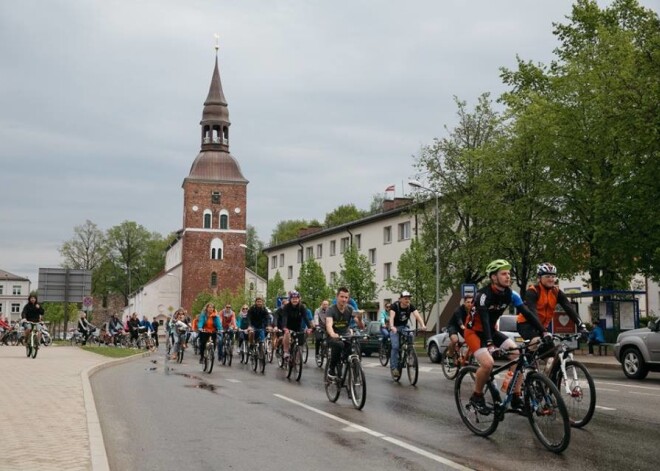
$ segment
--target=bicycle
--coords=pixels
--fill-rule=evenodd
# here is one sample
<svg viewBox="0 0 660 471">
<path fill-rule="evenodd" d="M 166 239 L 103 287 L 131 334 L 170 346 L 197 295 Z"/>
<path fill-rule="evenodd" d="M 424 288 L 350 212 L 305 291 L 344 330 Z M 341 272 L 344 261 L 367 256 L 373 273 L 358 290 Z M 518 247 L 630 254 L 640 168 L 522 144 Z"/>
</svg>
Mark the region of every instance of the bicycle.
<svg viewBox="0 0 660 471">
<path fill-rule="evenodd" d="M 304 335 L 304 341 L 300 346 L 302 354 L 303 359 L 303 363 L 306 364 L 308 359 L 309 353 L 308 340 L 308 336 L 306 332 Z"/>
<path fill-rule="evenodd" d="M 182 363 L 184 356 L 185 349 L 184 347 L 185 339 L 187 334 L 187 330 L 179 330 L 172 335 L 178 335 L 178 342 L 174 342 L 172 346 L 176 346 L 176 362 L 180 364 Z"/>
<path fill-rule="evenodd" d="M 595 411 L 596 397 L 595 383 L 587 368 L 581 362 L 574 360 L 573 354 L 574 348 L 570 347 L 566 342 L 580 338 L 583 334 L 577 334 L 561 335 L 553 334 L 553 340 L 560 342 L 552 351 L 552 357 L 548 354 L 540 354 L 539 359 L 548 358 L 546 362 L 545 373 L 557 387 L 562 396 L 568 410 L 571 427 L 580 428 L 589 423 Z"/>
<path fill-rule="evenodd" d="M 287 376 L 290 380 L 292 373 L 296 381 L 300 381 L 303 366 L 303 357 L 301 347 L 301 342 L 304 342 L 304 332 L 290 332 L 290 343 L 288 363 Z"/>
<path fill-rule="evenodd" d="M 239 362 L 242 364 L 247 364 L 249 359 L 249 349 L 247 335 L 248 335 L 246 330 L 241 330 L 241 335 L 239 334 L 238 348 L 239 358 Z"/>
<path fill-rule="evenodd" d="M 41 340 L 41 338 L 39 330 L 42 324 L 40 322 L 36 322 L 26 321 L 25 323 L 30 325 L 30 335 L 26 342 L 26 353 L 28 357 L 36 358 Z"/>
<path fill-rule="evenodd" d="M 265 372 L 266 356 L 265 341 L 260 339 L 256 342 L 252 343 L 248 348 L 248 354 L 252 369 L 255 373 L 259 369 L 262 374 Z M 254 334 L 255 336 L 259 335 L 259 339 L 262 336 L 258 334 L 258 328 Z"/>
<path fill-rule="evenodd" d="M 454 391 L 456 404 L 462 420 L 469 429 L 478 436 L 486 437 L 492 434 L 504 418 L 505 414 L 511 412 L 521 413 L 510 407 L 514 394 L 515 386 L 519 378 L 523 377 L 522 392 L 523 407 L 522 414 L 527 417 L 534 433 L 541 443 L 550 451 L 560 453 L 568 447 L 570 440 L 570 426 L 567 409 L 556 386 L 549 378 L 538 372 L 536 367 L 538 355 L 534 352 L 529 351 L 529 340 L 524 345 L 507 351 L 499 350 L 505 353 L 520 352 L 519 357 L 504 364 L 493 368 L 483 390 L 485 407 L 477 407 L 470 401 L 475 388 L 477 366 L 469 365 L 461 369 L 455 382 Z M 515 371 L 502 398 L 495 377 L 498 373 L 505 372 L 515 364 Z"/>
<path fill-rule="evenodd" d="M 319 347 L 317 350 L 315 347 L 315 359 L 317 367 L 323 367 L 324 362 L 327 358 L 328 349 L 327 340 L 327 336 L 324 330 L 317 329 L 316 335 L 322 335 L 321 339 L 318 343 Z"/>
<path fill-rule="evenodd" d="M 442 370 L 445 377 L 450 380 L 455 379 L 461 368 L 467 365 L 479 366 L 472 352 L 470 352 L 468 345 L 463 340 L 459 340 L 452 355 L 447 354 L 449 347 L 445 348 L 442 355 Z"/>
<path fill-rule="evenodd" d="M 324 377 L 326 395 L 331 402 L 336 402 L 342 389 L 346 388 L 348 394 L 354 406 L 357 410 L 361 410 L 365 406 L 367 392 L 365 376 L 360 359 L 354 346 L 363 335 L 348 335 L 338 337 L 344 344 L 339 363 L 336 367 L 337 371 L 337 377 L 330 377 L 328 373 L 330 361 L 326 362 Z"/>
<path fill-rule="evenodd" d="M 227 364 L 227 366 L 231 366 L 232 362 L 233 354 L 233 331 L 229 330 L 227 331 L 223 331 L 222 348 L 222 363 L 223 365 Z"/>
<path fill-rule="evenodd" d="M 214 364 L 215 356 L 215 343 L 213 339 L 213 335 L 210 333 L 209 337 L 203 350 L 201 354 L 203 355 L 203 371 L 209 374 L 212 372 Z"/>
<path fill-rule="evenodd" d="M 416 330 L 402 327 L 398 329 L 397 334 L 400 334 L 400 346 L 398 358 L 398 367 L 400 371 L 406 370 L 409 381 L 412 386 L 416 385 L 418 378 L 419 371 L 418 358 L 414 348 L 414 335 L 416 334 Z M 393 369 L 391 371 L 392 377 L 395 382 L 399 382 L 400 376 L 396 376 Z"/>
<path fill-rule="evenodd" d="M 379 349 L 379 358 L 380 364 L 384 367 L 388 365 L 390 359 L 391 353 L 391 341 L 389 337 L 381 342 Z"/>
<path fill-rule="evenodd" d="M 272 363 L 274 355 L 274 351 L 273 347 L 271 331 L 269 330 L 268 330 L 266 335 L 265 342 L 265 347 L 267 362 Z"/>
</svg>

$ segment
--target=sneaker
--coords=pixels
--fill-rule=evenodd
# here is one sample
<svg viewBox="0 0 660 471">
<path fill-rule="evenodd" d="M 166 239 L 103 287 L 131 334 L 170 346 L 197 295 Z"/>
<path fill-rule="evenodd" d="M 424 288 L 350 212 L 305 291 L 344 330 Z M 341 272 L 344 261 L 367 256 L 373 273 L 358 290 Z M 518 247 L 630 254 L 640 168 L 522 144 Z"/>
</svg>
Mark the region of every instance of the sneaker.
<svg viewBox="0 0 660 471">
<path fill-rule="evenodd" d="M 328 371 L 328 378 L 331 379 L 336 379 L 337 377 L 336 369 L 334 368 L 329 368 Z"/>
<path fill-rule="evenodd" d="M 398 379 L 400 378 L 401 374 L 400 370 L 398 369 L 391 369 L 391 373 L 393 378 Z"/>
<path fill-rule="evenodd" d="M 474 392 L 471 397 L 469 402 L 475 409 L 479 413 L 483 415 L 487 415 L 491 412 L 490 408 L 486 405 L 484 395 L 476 395 Z"/>
<path fill-rule="evenodd" d="M 511 402 L 511 409 L 513 410 L 522 412 L 524 409 L 524 402 L 521 396 L 519 396 L 514 394 L 514 395 Z"/>
</svg>

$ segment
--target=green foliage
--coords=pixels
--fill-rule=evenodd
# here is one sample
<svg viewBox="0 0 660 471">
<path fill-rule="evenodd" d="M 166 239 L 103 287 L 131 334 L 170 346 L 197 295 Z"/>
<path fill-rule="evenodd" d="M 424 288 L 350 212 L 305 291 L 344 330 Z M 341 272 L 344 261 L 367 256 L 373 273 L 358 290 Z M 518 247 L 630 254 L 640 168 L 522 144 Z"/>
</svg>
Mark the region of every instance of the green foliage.
<svg viewBox="0 0 660 471">
<path fill-rule="evenodd" d="M 245 293 L 243 292 L 234 293 L 228 289 L 226 289 L 216 295 L 209 292 L 201 292 L 196 296 L 192 306 L 192 311 L 188 314 L 193 318 L 198 315 L 203 311 L 206 304 L 210 302 L 214 304 L 217 311 L 221 311 L 228 303 L 236 313 L 244 303 L 249 305 L 249 300 Z"/>
<path fill-rule="evenodd" d="M 269 306 L 274 306 L 276 302 L 277 297 L 285 293 L 284 282 L 278 270 L 273 277 L 268 282 L 266 300 L 266 304 Z"/>
<path fill-rule="evenodd" d="M 399 293 L 404 290 L 409 291 L 413 297 L 413 303 L 418 310 L 423 316 L 426 324 L 430 316 L 431 310 L 435 302 L 435 257 L 433 253 L 417 239 L 413 239 L 409 248 L 407 248 L 398 261 L 397 268 L 398 277 L 393 277 L 386 281 L 387 288 L 395 293 Z"/>
<path fill-rule="evenodd" d="M 62 264 L 63 268 L 90 270 L 96 269 L 103 261 L 106 256 L 106 241 L 103 232 L 99 229 L 97 225 L 89 220 L 86 220 L 84 225 L 75 226 L 73 238 L 63 243 L 59 250 L 60 254 L 64 260 Z"/>
<path fill-rule="evenodd" d="M 326 214 L 324 223 L 325 227 L 332 227 L 358 220 L 365 216 L 367 213 L 359 209 L 353 204 L 347 204 L 345 205 L 341 205 L 333 210 L 332 212 Z"/>
<path fill-rule="evenodd" d="M 326 279 L 321 266 L 313 259 L 308 259 L 302 264 L 296 288 L 301 294 L 303 300 L 312 311 L 319 306 L 324 299 L 329 299 L 332 295 L 332 291 L 326 283 Z"/>
<path fill-rule="evenodd" d="M 271 245 L 274 245 L 298 238 L 298 234 L 300 230 L 311 226 L 320 226 L 321 224 L 315 220 L 310 221 L 302 220 L 285 220 L 278 223 L 271 236 Z"/>
<path fill-rule="evenodd" d="M 205 305 L 209 302 L 213 302 L 213 294 L 205 291 L 198 294 L 195 298 L 192 304 L 191 311 L 189 315 L 193 318 L 201 312 L 203 311 Z"/>
<path fill-rule="evenodd" d="M 336 280 L 332 285 L 332 291 L 336 292 L 337 288 L 344 286 L 349 289 L 351 297 L 357 302 L 358 306 L 365 302 L 374 300 L 377 295 L 378 287 L 374 280 L 375 273 L 368 259 L 364 254 L 360 254 L 355 246 L 351 245 L 344 253 L 343 258 L 343 264 L 340 265 L 341 270 Z"/>
<path fill-rule="evenodd" d="M 266 278 L 268 269 L 268 260 L 266 255 L 262 252 L 264 248 L 264 244 L 258 237 L 256 230 L 254 226 L 248 225 L 246 241 L 247 248 L 245 254 L 245 266 L 255 271 L 261 277 Z"/>
<path fill-rule="evenodd" d="M 136 355 L 144 354 L 144 350 L 139 349 L 135 348 L 119 348 L 107 346 L 82 346 L 81 348 L 84 350 L 101 355 L 114 358 L 121 358 Z"/>
</svg>

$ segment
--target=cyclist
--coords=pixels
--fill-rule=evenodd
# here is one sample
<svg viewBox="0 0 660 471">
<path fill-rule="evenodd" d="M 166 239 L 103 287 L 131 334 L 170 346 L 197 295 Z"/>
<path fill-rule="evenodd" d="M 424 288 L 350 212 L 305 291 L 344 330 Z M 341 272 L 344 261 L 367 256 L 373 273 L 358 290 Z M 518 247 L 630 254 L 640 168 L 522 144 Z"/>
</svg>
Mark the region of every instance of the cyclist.
<svg viewBox="0 0 660 471">
<path fill-rule="evenodd" d="M 277 320 L 277 329 L 283 331 L 283 341 L 284 359 L 288 358 L 291 339 L 291 332 L 304 332 L 306 326 L 309 330 L 313 327 L 312 322 L 308 319 L 306 310 L 302 305 L 299 292 L 295 290 L 289 291 L 289 303 L 283 306 L 279 313 Z"/>
<path fill-rule="evenodd" d="M 404 290 L 401 294 L 399 300 L 390 306 L 389 316 L 391 347 L 391 355 L 390 359 L 391 367 L 391 373 L 394 379 L 398 379 L 401 373 L 398 367 L 398 359 L 400 347 L 400 335 L 399 330 L 406 327 L 411 317 L 415 317 L 418 323 L 421 324 L 421 330 L 426 330 L 426 326 L 422 317 L 417 310 L 411 303 L 411 296 L 410 292 Z"/>
<path fill-rule="evenodd" d="M 265 338 L 265 330 L 269 324 L 269 317 L 270 315 L 264 304 L 264 301 L 262 297 L 257 297 L 255 300 L 255 304 L 247 311 L 248 323 L 248 336 L 249 344 L 253 346 L 255 339 L 255 332 L 258 336 L 258 341 L 262 342 Z"/>
<path fill-rule="evenodd" d="M 547 329 L 553 319 L 557 303 L 561 306 L 566 314 L 573 320 L 582 333 L 586 333 L 586 327 L 577 314 L 563 291 L 556 286 L 557 270 L 553 264 L 545 262 L 538 265 L 537 270 L 537 284 L 530 285 L 525 293 L 525 303 L 532 314 L 531 318 L 523 314 L 517 314 L 517 330 L 525 340 L 531 340 L 530 344 L 538 342 L 541 336 L 548 335 Z"/>
<path fill-rule="evenodd" d="M 86 345 L 86 343 L 89 337 L 96 328 L 87 320 L 87 316 L 85 312 L 81 312 L 80 317 L 78 323 L 78 331 L 82 334 L 83 338 L 82 345 Z"/>
<path fill-rule="evenodd" d="M 233 336 L 234 332 L 237 328 L 236 321 L 236 317 L 235 313 L 232 309 L 231 304 L 227 303 L 225 307 L 220 313 L 220 315 L 222 326 L 222 330 L 228 334 L 233 346 Z M 223 341 L 218 341 L 218 360 L 222 360 L 224 356 L 223 345 Z"/>
<path fill-rule="evenodd" d="M 185 316 L 183 310 L 180 309 L 175 312 L 175 315 L 170 324 L 172 340 L 172 350 L 171 360 L 176 360 L 179 347 L 180 344 L 184 350 L 187 346 L 185 340 L 190 327 L 185 321 Z"/>
<path fill-rule="evenodd" d="M 326 328 L 329 338 L 329 345 L 331 353 L 328 368 L 328 377 L 336 377 L 337 373 L 336 368 L 344 348 L 344 342 L 339 339 L 340 335 L 346 334 L 349 330 L 349 325 L 352 319 L 362 330 L 364 326 L 361 318 L 349 303 L 349 290 L 344 287 L 340 287 L 337 292 L 336 303 L 329 307 L 326 316 Z"/>
<path fill-rule="evenodd" d="M 28 302 L 24 307 L 21 314 L 22 322 L 24 329 L 24 335 L 25 343 L 27 346 L 31 330 L 31 324 L 26 323 L 28 322 L 37 323 L 36 326 L 38 334 L 38 340 L 40 343 L 40 332 L 41 328 L 39 323 L 42 321 L 44 313 L 43 309 L 38 302 L 36 295 L 29 295 Z"/>
<path fill-rule="evenodd" d="M 464 337 L 464 332 L 465 326 L 464 321 L 472 309 L 473 301 L 473 295 L 466 295 L 463 299 L 463 304 L 458 306 L 458 307 L 453 314 L 447 326 L 447 330 L 450 340 L 447 351 L 447 354 L 450 359 L 454 357 L 459 340 L 459 334 Z"/>
<path fill-rule="evenodd" d="M 325 328 L 327 311 L 329 307 L 329 301 L 324 299 L 321 303 L 320 307 L 316 309 L 313 320 L 315 327 L 315 352 L 318 353 L 320 348 L 320 346 L 324 339 L 326 334 Z"/>
<path fill-rule="evenodd" d="M 248 315 L 249 309 L 246 303 L 241 308 L 240 312 L 236 319 L 237 330 L 238 330 L 239 341 L 247 341 L 247 330 L 249 327 L 249 320 Z"/>
<path fill-rule="evenodd" d="M 197 325 L 200 351 L 200 358 L 199 363 L 203 363 L 204 351 L 208 339 L 211 338 L 217 343 L 217 332 L 222 332 L 222 323 L 213 303 L 210 302 L 206 304 L 204 309 L 198 317 L 198 321 Z"/>
<path fill-rule="evenodd" d="M 282 314 L 285 307 L 289 302 L 287 298 L 283 298 L 281 301 L 281 305 L 276 310 L 271 321 L 273 332 L 273 348 L 277 349 L 280 339 L 282 332 L 278 330 L 278 320 Z"/>
<path fill-rule="evenodd" d="M 123 327 L 121 322 L 118 318 L 116 314 L 112 313 L 108 326 L 108 330 L 114 344 L 117 345 L 117 335 L 123 332 Z"/>
<path fill-rule="evenodd" d="M 389 312 L 391 305 L 389 302 L 384 302 L 384 309 L 380 311 L 379 316 L 380 327 L 380 331 L 382 336 L 381 341 L 383 345 L 385 345 L 390 336 L 389 327 Z"/>
<path fill-rule="evenodd" d="M 127 326 L 130 333 L 131 340 L 137 343 L 140 325 L 140 322 L 138 318 L 137 313 L 134 312 L 130 318 L 127 322 Z"/>
<path fill-rule="evenodd" d="M 491 283 L 478 290 L 475 299 L 464 334 L 466 342 L 479 364 L 475 379 L 475 389 L 470 401 L 475 408 L 482 413 L 489 413 L 483 394 L 483 389 L 491 373 L 494 363 L 491 352 L 496 346 L 504 349 L 517 348 L 516 344 L 505 335 L 496 329 L 496 322 L 512 303 L 516 309 L 527 316 L 532 314 L 527 308 L 518 294 L 510 288 L 511 282 L 511 264 L 507 261 L 500 258 L 489 263 L 486 269 L 486 273 Z M 520 395 L 515 395 L 510 406 L 515 409 L 522 409 L 523 405 Z M 518 353 L 509 354 L 511 360 L 517 358 Z M 515 364 L 511 369 L 515 369 Z"/>
</svg>

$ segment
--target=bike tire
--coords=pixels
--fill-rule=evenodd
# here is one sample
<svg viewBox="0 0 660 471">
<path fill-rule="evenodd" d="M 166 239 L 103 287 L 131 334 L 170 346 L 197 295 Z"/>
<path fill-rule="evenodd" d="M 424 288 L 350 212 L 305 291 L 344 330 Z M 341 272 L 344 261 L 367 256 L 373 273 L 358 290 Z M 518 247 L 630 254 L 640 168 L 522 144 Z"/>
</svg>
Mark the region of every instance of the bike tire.
<svg viewBox="0 0 660 471">
<path fill-rule="evenodd" d="M 303 363 L 306 364 L 308 360 L 309 352 L 309 348 L 307 342 L 308 341 L 305 341 L 302 346 L 301 349 L 302 353 Z"/>
<path fill-rule="evenodd" d="M 266 354 L 265 349 L 263 343 L 260 343 L 258 347 L 258 361 L 259 365 L 258 369 L 259 369 L 261 374 L 264 374 L 265 372 L 266 358 Z"/>
<path fill-rule="evenodd" d="M 290 379 L 293 372 L 294 366 L 294 360 L 293 362 L 295 351 L 291 352 L 288 358 L 288 360 L 285 366 L 287 371 L 287 373 L 286 378 Z"/>
<path fill-rule="evenodd" d="M 208 375 L 212 372 L 214 364 L 215 358 L 215 348 L 212 346 L 210 346 L 205 349 L 204 358 L 204 370 Z"/>
<path fill-rule="evenodd" d="M 456 363 L 457 359 L 456 355 L 452 355 L 451 357 L 447 354 L 448 348 L 445 349 L 442 355 L 442 370 L 445 377 L 450 380 L 454 380 L 457 376 L 460 369 Z"/>
<path fill-rule="evenodd" d="M 367 392 L 365 375 L 360 362 L 357 358 L 352 358 L 350 361 L 348 375 L 348 382 L 349 392 L 353 405 L 357 410 L 361 410 L 365 406 Z"/>
<path fill-rule="evenodd" d="M 256 349 L 253 345 L 252 349 L 248 352 L 251 369 L 255 372 L 256 372 L 258 367 L 258 361 Z"/>
<path fill-rule="evenodd" d="M 324 349 L 322 345 L 319 345 L 318 351 L 316 348 L 315 351 L 315 359 L 316 365 L 320 368 L 322 368 L 325 360 L 324 355 Z"/>
<path fill-rule="evenodd" d="M 177 363 L 181 364 L 183 360 L 184 356 L 184 352 L 185 350 L 179 344 L 179 348 L 177 354 Z"/>
<path fill-rule="evenodd" d="M 567 378 L 564 378 L 561 369 L 558 370 L 555 384 L 561 394 L 568 411 L 571 426 L 575 428 L 580 428 L 588 424 L 592 418 L 595 410 L 596 402 L 596 392 L 594 380 L 585 365 L 577 361 L 566 361 L 565 369 Z M 569 393 L 565 390 L 568 385 Z"/>
<path fill-rule="evenodd" d="M 331 379 L 328 377 L 329 361 L 327 361 L 325 366 L 324 375 L 325 390 L 329 401 L 334 403 L 338 400 L 341 390 L 339 384 L 339 378 Z"/>
<path fill-rule="evenodd" d="M 294 353 L 293 362 L 293 366 L 294 378 L 296 381 L 300 381 L 302 375 L 303 367 L 303 356 L 302 351 L 299 346 Z"/>
<path fill-rule="evenodd" d="M 412 386 L 415 386 L 418 380 L 419 372 L 419 368 L 417 355 L 412 345 L 408 350 L 407 355 L 408 357 L 406 361 L 406 368 L 409 381 Z"/>
<path fill-rule="evenodd" d="M 525 411 L 534 433 L 544 447 L 555 453 L 560 453 L 566 449 L 570 442 L 571 429 L 568 412 L 560 393 L 552 381 L 545 376 L 537 372 L 531 372 L 525 380 L 524 390 Z"/>
<path fill-rule="evenodd" d="M 31 349 L 32 348 L 31 356 L 34 360 L 36 358 L 39 348 L 39 340 L 38 340 L 36 335 L 33 335 L 30 341 L 32 345 Z"/>
<path fill-rule="evenodd" d="M 277 362 L 279 368 L 284 368 L 284 364 L 283 349 L 281 345 L 282 344 L 279 344 L 276 350 Z"/>
<path fill-rule="evenodd" d="M 270 363 L 274 362 L 273 361 L 274 353 L 273 349 L 272 340 L 267 338 L 265 347 L 267 360 Z"/>
<path fill-rule="evenodd" d="M 390 358 L 390 354 L 389 350 L 386 344 L 381 343 L 381 344 L 379 348 L 379 358 L 380 364 L 384 367 L 388 365 Z"/>
<path fill-rule="evenodd" d="M 28 358 L 31 357 L 32 352 L 32 348 L 29 342 L 26 345 L 26 354 Z"/>
<path fill-rule="evenodd" d="M 500 420 L 500 416 L 496 410 L 496 401 L 494 396 L 492 387 L 485 386 L 483 391 L 488 413 L 480 412 L 469 402 L 475 388 L 475 375 L 477 370 L 477 366 L 466 366 L 460 370 L 455 381 L 454 390 L 455 399 L 459 414 L 463 422 L 474 434 L 484 437 L 491 435 L 497 428 Z"/>
<path fill-rule="evenodd" d="M 231 367 L 233 358 L 233 340 L 229 340 L 226 345 L 224 351 L 225 358 L 227 359 L 227 366 Z"/>
</svg>

